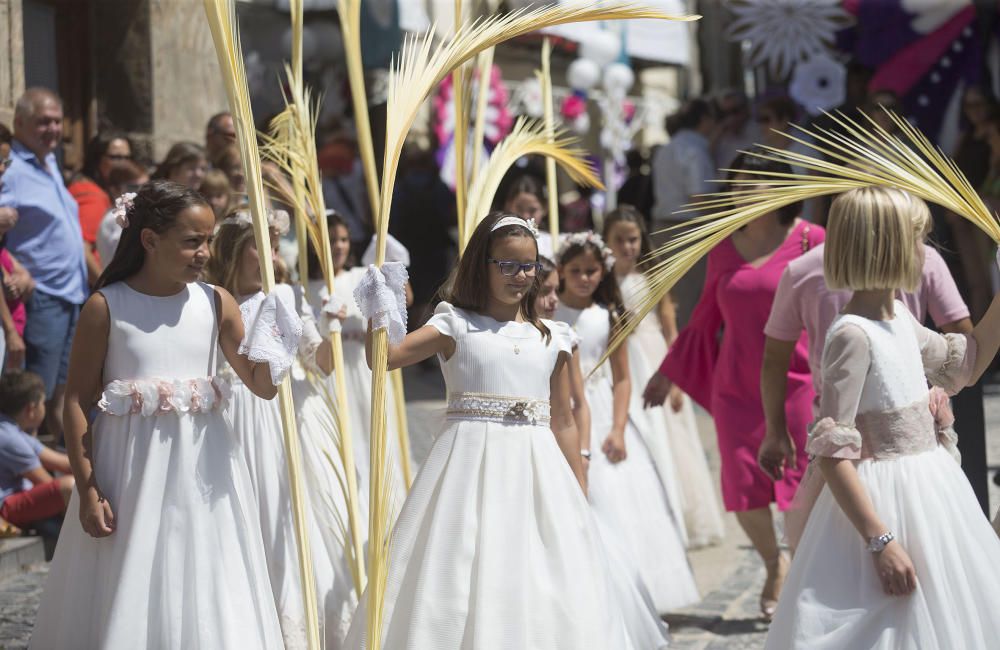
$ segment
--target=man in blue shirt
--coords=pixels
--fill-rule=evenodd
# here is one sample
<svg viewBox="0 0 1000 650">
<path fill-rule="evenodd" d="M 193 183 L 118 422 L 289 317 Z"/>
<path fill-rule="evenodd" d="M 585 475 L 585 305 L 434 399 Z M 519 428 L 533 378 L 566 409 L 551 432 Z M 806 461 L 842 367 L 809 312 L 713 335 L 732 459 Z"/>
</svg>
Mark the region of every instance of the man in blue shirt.
<svg viewBox="0 0 1000 650">
<path fill-rule="evenodd" d="M 50 91 L 31 87 L 20 97 L 15 105 L 14 134 L 10 165 L 5 174 L 0 192 L 0 206 L 15 208 L 19 214 L 17 225 L 7 234 L 7 248 L 21 263 L 36 281 L 36 288 L 27 301 L 27 320 L 24 337 L 26 345 L 26 368 L 42 377 L 46 387 L 47 411 L 46 424 L 49 432 L 58 436 L 62 434 L 62 395 L 67 373 L 70 347 L 80 308 L 88 296 L 87 274 L 77 204 L 65 187 L 54 153 L 61 141 L 63 112 L 60 99 Z"/>
</svg>

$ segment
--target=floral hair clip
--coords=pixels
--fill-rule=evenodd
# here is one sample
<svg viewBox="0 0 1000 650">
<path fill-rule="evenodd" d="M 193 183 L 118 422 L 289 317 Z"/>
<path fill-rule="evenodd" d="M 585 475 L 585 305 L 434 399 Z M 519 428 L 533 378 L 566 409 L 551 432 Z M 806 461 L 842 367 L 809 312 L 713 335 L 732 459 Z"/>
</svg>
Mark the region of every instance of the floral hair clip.
<svg viewBox="0 0 1000 650">
<path fill-rule="evenodd" d="M 592 231 L 569 233 L 562 235 L 561 242 L 557 255 L 560 261 L 564 255 L 571 246 L 580 246 L 591 245 L 598 249 L 603 258 L 605 268 L 609 273 L 613 268 L 616 260 L 610 248 L 605 243 L 601 237 Z"/>
<path fill-rule="evenodd" d="M 267 212 L 269 228 L 273 229 L 283 236 L 289 232 L 290 226 L 290 218 L 287 211 L 279 209 L 275 210 L 269 209 Z M 240 210 L 231 214 L 221 221 L 219 226 L 231 224 L 237 224 L 243 226 L 248 226 L 252 225 L 252 220 L 251 213 L 247 210 Z"/>
<path fill-rule="evenodd" d="M 132 192 L 127 192 L 115 199 L 115 204 L 113 211 L 116 223 L 123 229 L 129 226 L 128 212 L 133 206 L 136 193 Z"/>
</svg>

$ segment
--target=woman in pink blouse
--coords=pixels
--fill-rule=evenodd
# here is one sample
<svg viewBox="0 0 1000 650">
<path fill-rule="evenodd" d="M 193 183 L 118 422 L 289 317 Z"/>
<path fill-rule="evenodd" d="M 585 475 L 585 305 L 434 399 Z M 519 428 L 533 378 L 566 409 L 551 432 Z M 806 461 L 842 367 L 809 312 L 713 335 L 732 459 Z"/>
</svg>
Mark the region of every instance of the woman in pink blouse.
<svg viewBox="0 0 1000 650">
<path fill-rule="evenodd" d="M 768 619 L 773 615 L 788 562 L 780 551 L 769 505 L 775 501 L 782 512 L 790 505 L 801 476 L 801 470 L 786 471 L 781 479 L 775 482 L 760 470 L 755 457 L 765 433 L 765 420 L 761 402 L 760 383 L 765 337 L 763 332 L 781 275 L 788 263 L 823 241 L 824 229 L 799 219 L 800 203 L 762 216 L 710 251 L 705 286 L 690 321 L 647 386 L 643 400 L 649 404 L 661 404 L 669 388 L 675 383 L 713 416 L 720 453 L 722 494 L 726 509 L 733 512 L 767 567 L 767 578 L 760 599 L 761 614 Z M 812 417 L 813 390 L 809 371 L 807 339 L 804 335 L 797 344 L 788 375 L 786 408 L 788 427 L 801 457 L 798 467 L 805 468 L 806 428 Z M 790 173 L 789 166 L 742 154 L 730 165 L 733 169 Z M 750 178 L 736 174 L 735 179 Z"/>
</svg>

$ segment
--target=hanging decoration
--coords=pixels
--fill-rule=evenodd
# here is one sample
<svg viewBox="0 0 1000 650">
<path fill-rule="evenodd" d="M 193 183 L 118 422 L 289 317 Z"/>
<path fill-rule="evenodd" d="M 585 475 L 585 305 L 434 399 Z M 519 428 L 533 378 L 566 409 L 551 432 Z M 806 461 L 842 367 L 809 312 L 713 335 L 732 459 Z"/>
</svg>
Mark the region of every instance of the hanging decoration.
<svg viewBox="0 0 1000 650">
<path fill-rule="evenodd" d="M 482 158 L 487 157 L 489 152 L 509 133 L 513 124 L 513 117 L 508 107 L 509 99 L 508 89 L 501 77 L 499 67 L 494 65 L 490 68 L 489 89 L 484 122 L 482 126 L 482 141 L 478 143 L 468 142 L 467 167 L 472 164 L 472 147 L 480 147 Z M 434 131 L 440 145 L 437 156 L 441 171 L 441 178 L 451 189 L 455 189 L 455 143 L 454 139 L 455 115 L 453 96 L 454 91 L 453 78 L 450 74 L 439 85 L 433 101 L 435 112 Z M 478 73 L 474 77 L 471 92 L 473 97 L 478 96 L 479 78 Z M 479 119 L 474 114 L 469 120 Z"/>
<path fill-rule="evenodd" d="M 850 17 L 841 7 L 841 0 L 731 0 L 728 6 L 734 17 L 727 30 L 727 36 L 731 42 L 750 42 L 749 65 L 753 67 L 765 66 L 776 79 L 787 79 L 798 63 L 819 53 L 828 52 L 833 48 L 837 31 L 850 23 Z"/>
<path fill-rule="evenodd" d="M 811 115 L 816 116 L 838 107 L 844 102 L 846 94 L 846 70 L 843 64 L 825 53 L 819 53 L 796 65 L 789 88 L 789 95 Z"/>
</svg>

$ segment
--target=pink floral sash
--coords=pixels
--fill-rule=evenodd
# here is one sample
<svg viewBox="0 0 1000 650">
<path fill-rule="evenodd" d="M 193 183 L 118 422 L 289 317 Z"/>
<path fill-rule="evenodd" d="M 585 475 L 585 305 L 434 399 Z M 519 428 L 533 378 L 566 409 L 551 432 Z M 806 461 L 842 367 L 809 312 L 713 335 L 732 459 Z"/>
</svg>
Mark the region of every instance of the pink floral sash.
<svg viewBox="0 0 1000 650">
<path fill-rule="evenodd" d="M 218 409 L 224 408 L 230 397 L 231 391 L 229 382 L 219 377 L 207 377 L 187 380 L 166 379 L 114 380 L 107 385 L 98 404 L 102 412 L 117 416 L 140 414 L 147 417 L 169 413 L 203 413 Z"/>
</svg>

